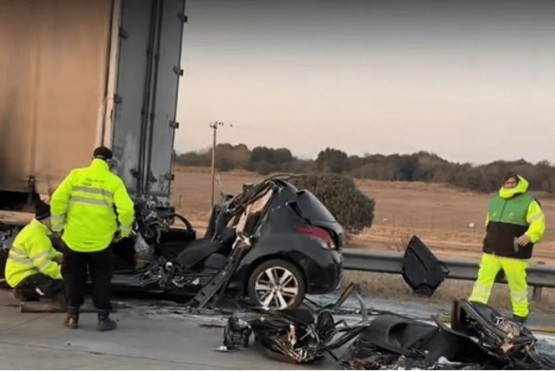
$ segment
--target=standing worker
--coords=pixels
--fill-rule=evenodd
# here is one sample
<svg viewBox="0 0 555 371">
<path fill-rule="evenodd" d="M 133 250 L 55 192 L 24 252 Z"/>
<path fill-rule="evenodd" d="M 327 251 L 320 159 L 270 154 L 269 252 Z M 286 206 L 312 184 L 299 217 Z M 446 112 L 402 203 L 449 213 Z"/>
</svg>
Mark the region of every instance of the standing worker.
<svg viewBox="0 0 555 371">
<path fill-rule="evenodd" d="M 42 296 L 52 299 L 53 304 L 64 306 L 65 302 L 63 295 L 64 291 L 60 263 L 62 259 L 62 254 L 54 249 L 49 236 L 50 230 L 50 208 L 48 204 L 40 203 L 35 207 L 35 218 L 19 232 L 10 248 L 5 268 L 5 275 L 6 281 L 10 287 L 14 288 L 14 296 L 21 301 L 38 301 Z"/>
<path fill-rule="evenodd" d="M 487 304 L 496 277 L 501 268 L 505 273 L 510 291 L 514 320 L 521 323 L 525 322 L 529 314 L 528 294 L 526 276 L 526 271 L 532 252 L 534 244 L 541 240 L 545 231 L 545 218 L 539 203 L 527 193 L 528 187 L 528 180 L 512 172 L 505 176 L 503 185 L 499 191 L 490 201 L 486 221 L 486 232 L 479 272 L 469 301 Z"/>
<path fill-rule="evenodd" d="M 53 231 L 60 234 L 63 241 L 67 248 L 64 254 L 62 269 L 68 297 L 68 313 L 64 325 L 73 329 L 78 327 L 80 306 L 84 303 L 84 294 L 87 278 L 87 268 L 91 278 L 93 302 L 98 312 L 98 331 L 114 330 L 118 325 L 108 316 L 112 308 L 110 300 L 110 282 L 112 277 L 113 261 L 110 245 L 115 238 L 124 238 L 130 236 L 134 219 L 134 205 L 121 178 L 110 171 L 113 156 L 111 150 L 101 146 L 94 150 L 92 162 L 89 167 L 72 170 L 52 195 L 51 206 Z"/>
</svg>

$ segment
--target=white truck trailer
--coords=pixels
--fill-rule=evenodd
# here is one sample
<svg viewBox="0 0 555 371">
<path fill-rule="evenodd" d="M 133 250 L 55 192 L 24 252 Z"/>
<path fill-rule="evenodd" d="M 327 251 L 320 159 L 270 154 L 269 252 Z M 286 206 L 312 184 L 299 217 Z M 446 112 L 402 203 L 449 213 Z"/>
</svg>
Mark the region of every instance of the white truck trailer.
<svg viewBox="0 0 555 371">
<path fill-rule="evenodd" d="M 101 144 L 111 147 L 119 164 L 116 171 L 124 180 L 134 198 L 154 198 L 158 204 L 168 206 L 172 176 L 172 161 L 174 133 L 177 128 L 176 111 L 179 78 L 182 74 L 180 63 L 183 28 L 186 21 L 184 0 L 2 0 L 0 7 L 0 208 L 6 210 L 23 210 L 39 197 L 47 198 L 71 168 L 88 165 L 94 147 Z"/>
</svg>

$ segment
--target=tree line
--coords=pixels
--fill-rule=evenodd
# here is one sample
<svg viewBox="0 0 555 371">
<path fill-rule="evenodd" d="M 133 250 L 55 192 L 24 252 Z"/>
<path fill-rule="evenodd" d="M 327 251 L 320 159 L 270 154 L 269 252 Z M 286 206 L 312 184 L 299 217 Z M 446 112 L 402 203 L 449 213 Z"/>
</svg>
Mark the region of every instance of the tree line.
<svg viewBox="0 0 555 371">
<path fill-rule="evenodd" d="M 227 171 L 235 169 L 245 169 L 265 175 L 274 172 L 285 172 L 309 174 L 326 172 L 350 176 L 355 178 L 391 181 L 417 181 L 433 183 L 445 183 L 462 189 L 483 192 L 492 192 L 499 188 L 504 175 L 511 170 L 529 179 L 531 190 L 555 194 L 555 168 L 547 161 L 541 161 L 535 164 L 523 160 L 513 161 L 496 161 L 482 165 L 475 165 L 468 163 L 456 163 L 445 160 L 435 154 L 424 151 L 411 154 L 397 154 L 389 155 L 371 154 L 363 156 L 353 156 L 335 148 L 327 148 L 319 152 L 316 158 L 307 160 L 296 158 L 288 148 L 271 148 L 260 146 L 250 149 L 244 144 L 233 145 L 225 143 L 217 145 L 215 163 L 216 168 L 220 171 Z M 188 166 L 211 166 L 211 150 L 205 150 L 180 154 L 175 154 L 175 163 Z"/>
</svg>

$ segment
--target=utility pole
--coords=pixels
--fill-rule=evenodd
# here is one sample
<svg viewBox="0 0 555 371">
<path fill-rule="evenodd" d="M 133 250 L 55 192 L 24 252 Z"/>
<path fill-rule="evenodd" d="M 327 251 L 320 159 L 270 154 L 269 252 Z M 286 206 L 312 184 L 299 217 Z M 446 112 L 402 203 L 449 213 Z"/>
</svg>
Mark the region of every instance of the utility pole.
<svg viewBox="0 0 555 371">
<path fill-rule="evenodd" d="M 211 162 L 211 195 L 210 212 L 212 212 L 214 206 L 215 190 L 215 157 L 217 137 L 217 130 L 219 126 L 223 126 L 226 125 L 222 122 L 216 121 L 208 125 L 213 131 L 212 157 Z"/>
</svg>

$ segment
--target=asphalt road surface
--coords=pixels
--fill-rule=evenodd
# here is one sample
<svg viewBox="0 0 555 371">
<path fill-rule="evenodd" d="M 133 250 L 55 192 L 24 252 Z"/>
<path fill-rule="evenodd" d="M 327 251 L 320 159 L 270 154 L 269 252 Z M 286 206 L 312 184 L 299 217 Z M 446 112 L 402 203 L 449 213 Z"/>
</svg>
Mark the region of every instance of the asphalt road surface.
<svg viewBox="0 0 555 371">
<path fill-rule="evenodd" d="M 0 364 L 2 369 L 295 369 L 304 368 L 309 369 L 338 368 L 331 358 L 310 366 L 281 363 L 268 359 L 252 346 L 244 350 L 229 352 L 219 352 L 215 350 L 222 344 L 223 329 L 219 327 L 207 327 L 207 322 L 162 310 L 153 310 L 146 306 L 133 306 L 120 309 L 112 317 L 118 321 L 118 330 L 103 333 L 95 331 L 96 313 L 82 313 L 80 320 L 81 327 L 75 331 L 63 327 L 64 313 L 20 313 L 19 308 L 12 306 L 18 302 L 7 291 L 0 291 Z"/>
<path fill-rule="evenodd" d="M 250 348 L 229 352 L 215 351 L 222 344 L 223 327 L 228 316 L 216 315 L 192 315 L 183 308 L 166 302 L 127 299 L 116 301 L 120 309 L 112 316 L 118 323 L 118 328 L 114 331 L 102 333 L 96 331 L 96 313 L 82 313 L 80 320 L 80 328 L 74 331 L 63 327 L 64 313 L 20 313 L 16 301 L 8 291 L 0 290 L 0 364 L 2 369 L 339 369 L 338 364 L 329 357 L 318 363 L 307 365 L 281 363 L 265 357 L 252 342 Z M 448 312 L 448 308 L 416 305 L 385 300 L 366 299 L 368 306 L 411 316 L 429 317 L 429 313 Z M 534 315 L 531 328 L 536 327 L 537 331 L 554 328 L 554 321 L 552 317 Z M 550 353 L 555 352 L 552 330 L 541 337 L 549 341 Z M 359 306 L 349 299 L 344 305 L 353 307 Z M 332 297 L 324 298 L 325 302 L 334 302 Z"/>
</svg>

